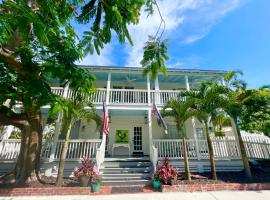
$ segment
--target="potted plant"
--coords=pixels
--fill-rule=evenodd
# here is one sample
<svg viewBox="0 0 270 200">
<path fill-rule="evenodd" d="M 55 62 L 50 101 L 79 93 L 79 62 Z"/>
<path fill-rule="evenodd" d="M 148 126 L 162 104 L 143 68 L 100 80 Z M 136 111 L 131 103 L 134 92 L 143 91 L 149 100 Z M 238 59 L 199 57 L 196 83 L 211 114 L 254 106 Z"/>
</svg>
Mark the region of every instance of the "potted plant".
<svg viewBox="0 0 270 200">
<path fill-rule="evenodd" d="M 169 164 L 169 160 L 166 158 L 165 158 L 162 163 L 162 164 L 157 166 L 156 170 L 153 177 L 153 186 L 155 189 L 159 189 L 161 182 L 164 184 L 168 184 L 172 185 L 177 179 L 177 171 L 173 166 Z"/>
<path fill-rule="evenodd" d="M 155 174 L 154 172 L 153 181 L 153 185 L 154 189 L 158 190 L 160 187 L 161 183 L 159 175 L 160 174 L 156 172 Z"/>
<path fill-rule="evenodd" d="M 92 192 L 98 192 L 100 189 L 100 187 L 102 179 L 100 175 L 98 174 L 100 173 L 95 173 L 90 177 L 91 189 L 92 187 Z"/>
<path fill-rule="evenodd" d="M 80 183 L 81 188 L 82 187 L 85 187 L 89 186 L 89 182 L 91 177 L 92 177 L 96 170 L 95 169 L 94 162 L 90 161 L 92 160 L 86 158 L 82 158 L 81 162 L 82 164 L 83 165 L 78 168 L 76 168 L 74 172 L 74 176 L 78 178 Z"/>
</svg>

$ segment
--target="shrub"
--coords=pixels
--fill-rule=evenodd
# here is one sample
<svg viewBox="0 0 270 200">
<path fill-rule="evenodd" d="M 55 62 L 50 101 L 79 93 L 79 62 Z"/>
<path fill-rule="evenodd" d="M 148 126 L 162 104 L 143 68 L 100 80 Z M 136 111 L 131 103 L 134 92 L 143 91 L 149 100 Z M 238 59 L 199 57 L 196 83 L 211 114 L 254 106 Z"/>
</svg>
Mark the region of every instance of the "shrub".
<svg viewBox="0 0 270 200">
<path fill-rule="evenodd" d="M 82 166 L 76 169 L 75 168 L 74 175 L 75 177 L 88 176 L 89 178 L 89 182 L 92 183 L 101 183 L 102 180 L 98 170 L 95 165 L 95 162 L 87 158 L 82 158 L 81 163 L 82 161 Z"/>
<path fill-rule="evenodd" d="M 177 175 L 178 175 L 176 170 L 173 166 L 169 164 L 169 160 L 166 158 L 165 158 L 162 163 L 161 165 L 158 165 L 156 171 L 155 171 L 153 179 L 156 180 L 160 180 L 165 184 L 172 184 L 177 179 Z"/>
</svg>

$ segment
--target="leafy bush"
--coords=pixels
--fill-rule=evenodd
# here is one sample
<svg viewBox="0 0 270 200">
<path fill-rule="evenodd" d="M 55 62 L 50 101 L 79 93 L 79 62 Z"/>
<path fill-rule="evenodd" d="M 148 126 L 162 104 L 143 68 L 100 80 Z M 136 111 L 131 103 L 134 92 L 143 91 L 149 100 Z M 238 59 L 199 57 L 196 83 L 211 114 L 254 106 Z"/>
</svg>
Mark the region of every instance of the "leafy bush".
<svg viewBox="0 0 270 200">
<path fill-rule="evenodd" d="M 82 158 L 81 163 L 82 161 L 82 166 L 76 169 L 75 168 L 74 175 L 75 177 L 86 176 L 90 177 L 89 178 L 90 183 L 100 183 L 101 181 L 101 175 L 100 177 L 99 172 L 95 165 L 95 163 L 91 160 L 87 158 Z"/>
<path fill-rule="evenodd" d="M 162 161 L 164 162 L 160 165 L 158 165 L 153 178 L 155 181 L 160 180 L 165 184 L 171 184 L 175 181 L 177 180 L 177 175 L 178 175 L 176 170 L 173 166 L 169 164 L 169 160 L 166 158 Z"/>
</svg>

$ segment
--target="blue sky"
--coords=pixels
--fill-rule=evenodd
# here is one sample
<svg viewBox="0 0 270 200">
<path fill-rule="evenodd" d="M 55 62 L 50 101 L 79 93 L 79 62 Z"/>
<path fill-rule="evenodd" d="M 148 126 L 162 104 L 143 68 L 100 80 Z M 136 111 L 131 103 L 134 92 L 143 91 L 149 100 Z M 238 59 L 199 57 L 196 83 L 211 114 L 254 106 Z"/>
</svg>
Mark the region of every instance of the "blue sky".
<svg viewBox="0 0 270 200">
<path fill-rule="evenodd" d="M 270 0 L 170 0 L 162 0 L 158 1 L 163 16 L 166 22 L 166 31 L 164 37 L 169 39 L 169 55 L 170 59 L 167 63 L 168 67 L 188 69 L 217 69 L 228 70 L 239 69 L 244 72 L 244 78 L 250 88 L 258 87 L 265 84 L 270 84 L 270 14 L 269 10 L 270 6 Z M 87 56 L 81 63 L 83 64 L 104 65 L 127 66 L 140 66 L 139 63 L 142 57 L 142 47 L 148 36 L 155 33 L 159 24 L 159 18 L 156 12 L 153 16 L 147 18 L 145 14 L 142 14 L 140 22 L 137 26 L 130 26 L 129 29 L 135 45 L 131 47 L 130 45 L 119 45 L 116 38 L 113 39 L 111 44 L 105 47 L 100 56 L 96 55 Z"/>
</svg>

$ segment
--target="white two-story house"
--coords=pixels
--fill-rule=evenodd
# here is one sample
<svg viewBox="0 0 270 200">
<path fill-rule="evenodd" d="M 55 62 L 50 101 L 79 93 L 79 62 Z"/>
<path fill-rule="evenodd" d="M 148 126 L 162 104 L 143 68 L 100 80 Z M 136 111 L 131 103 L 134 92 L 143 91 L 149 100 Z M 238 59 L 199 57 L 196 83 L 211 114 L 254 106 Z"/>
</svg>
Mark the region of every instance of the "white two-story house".
<svg viewBox="0 0 270 200">
<path fill-rule="evenodd" d="M 172 160 L 179 168 L 179 170 L 183 169 L 183 158 L 182 143 L 173 118 L 164 118 L 168 128 L 168 134 L 165 134 L 164 130 L 158 123 L 157 118 L 151 114 L 154 102 L 160 111 L 165 103 L 172 98 L 178 98 L 178 95 L 181 90 L 196 90 L 200 84 L 205 81 L 219 81 L 222 85 L 222 77 L 227 72 L 218 70 L 178 69 L 169 68 L 167 76 L 161 75 L 155 80 L 142 76 L 142 68 L 128 67 L 88 66 L 79 66 L 93 73 L 96 77 L 96 85 L 97 91 L 89 99 L 93 104 L 98 114 L 102 117 L 103 111 L 103 102 L 105 102 L 109 112 L 109 133 L 107 137 L 101 134 L 94 121 L 78 121 L 73 127 L 66 161 L 78 163 L 81 157 L 91 157 L 96 160 L 99 167 L 102 167 L 102 163 L 115 158 L 134 158 L 147 160 L 155 166 L 158 161 L 166 157 Z M 192 118 L 186 121 L 185 125 L 187 136 L 188 155 L 190 160 L 191 170 L 201 172 L 210 170 L 210 165 L 208 159 L 208 152 L 206 138 L 202 124 L 196 119 Z M 213 135 L 212 140 L 218 171 L 234 171 L 243 169 L 242 165 L 238 143 L 234 136 L 220 137 L 214 137 Z M 60 154 L 63 140 L 59 140 L 61 117 L 59 117 L 56 126 L 53 140 L 44 142 L 42 156 L 43 168 L 46 175 L 54 174 L 57 169 L 57 164 Z M 264 137 L 259 138 L 248 136 L 245 139 L 248 155 L 251 158 L 255 158 L 270 159 L 270 143 L 268 139 Z M 19 150 L 20 140 L 3 140 L 0 144 L 0 160 L 15 160 Z M 56 94 L 61 95 L 67 98 L 71 97 L 72 92 L 68 87 L 63 88 L 54 83 L 51 90 Z M 49 107 L 45 106 L 42 110 L 45 123 Z M 233 130 L 229 133 L 233 136 Z"/>
</svg>

